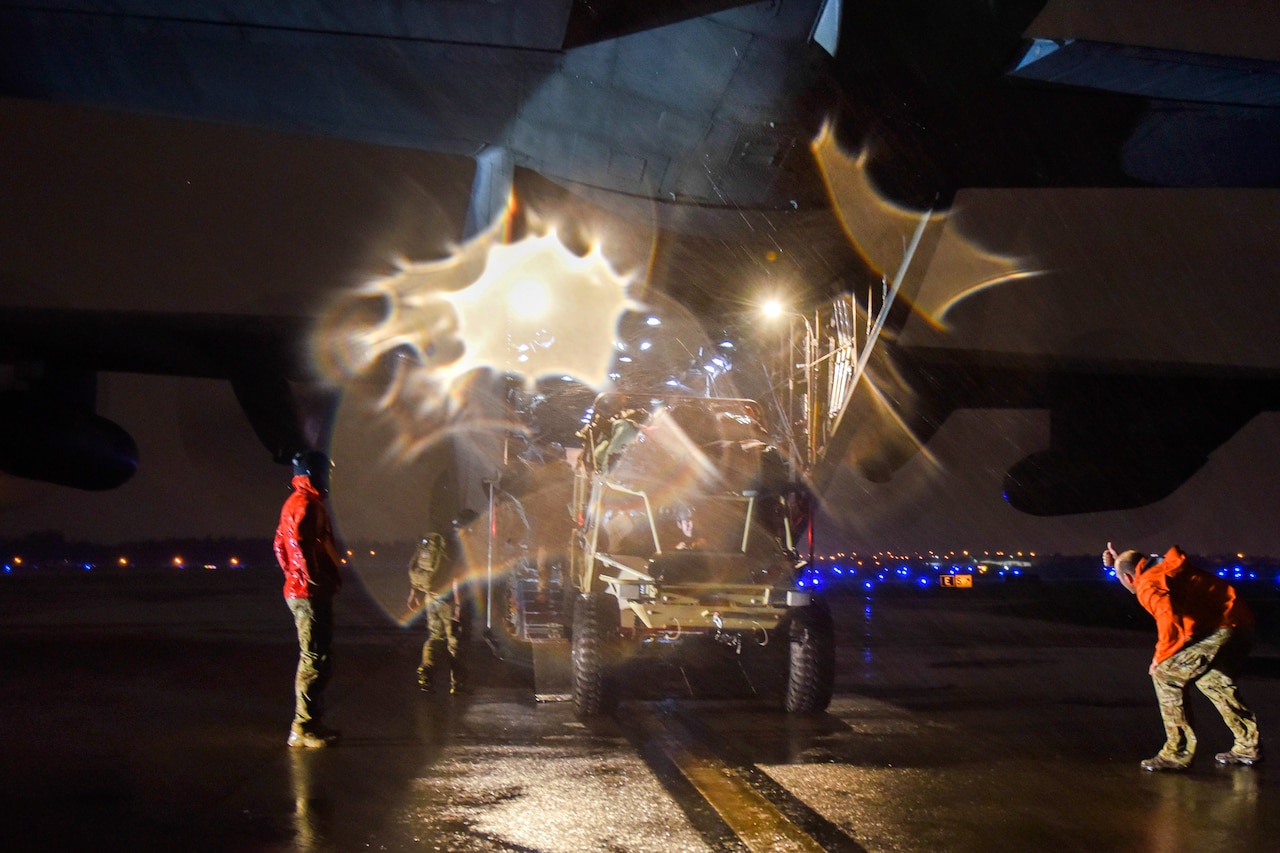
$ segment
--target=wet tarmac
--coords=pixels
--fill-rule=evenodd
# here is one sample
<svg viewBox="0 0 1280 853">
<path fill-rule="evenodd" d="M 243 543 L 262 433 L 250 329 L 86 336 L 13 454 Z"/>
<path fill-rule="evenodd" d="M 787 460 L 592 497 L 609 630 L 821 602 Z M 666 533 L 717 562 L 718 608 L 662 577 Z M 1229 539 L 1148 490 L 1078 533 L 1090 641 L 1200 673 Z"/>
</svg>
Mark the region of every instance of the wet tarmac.
<svg viewBox="0 0 1280 853">
<path fill-rule="evenodd" d="M 1163 735 L 1146 669 L 1153 638 L 1149 618 L 1098 585 L 1030 585 L 1018 589 L 898 591 L 836 596 L 839 676 L 829 713 L 805 718 L 781 714 L 769 680 L 733 661 L 699 660 L 683 668 L 651 661 L 630 669 L 619 713 L 584 725 L 566 703 L 537 703 L 528 667 L 494 659 L 480 642 L 470 644 L 471 688 L 459 696 L 421 694 L 413 680 L 421 629 L 401 629 L 355 588 L 339 599 L 336 667 L 326 720 L 345 735 L 336 749 L 304 751 L 286 748 L 296 648 L 276 577 L 263 571 L 0 577 L 0 807 L 6 850 L 430 851 L 727 851 L 764 850 L 900 851 L 1280 851 L 1280 764 L 1232 770 L 1213 766 L 1212 753 L 1229 747 L 1229 737 L 1209 704 L 1194 696 L 1201 750 L 1190 773 L 1144 774 L 1137 763 L 1157 751 Z M 1280 649 L 1264 642 L 1241 686 L 1267 735 L 1280 721 Z"/>
</svg>

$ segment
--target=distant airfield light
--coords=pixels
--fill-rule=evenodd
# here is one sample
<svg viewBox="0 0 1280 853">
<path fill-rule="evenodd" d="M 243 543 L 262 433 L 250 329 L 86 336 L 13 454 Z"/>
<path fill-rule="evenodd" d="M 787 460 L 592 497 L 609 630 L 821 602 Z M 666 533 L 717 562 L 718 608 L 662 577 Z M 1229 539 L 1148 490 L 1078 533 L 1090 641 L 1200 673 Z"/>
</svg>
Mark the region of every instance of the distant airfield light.
<svg viewBox="0 0 1280 853">
<path fill-rule="evenodd" d="M 182 568 L 184 567 L 184 559 L 180 556 L 175 556 L 172 562 L 175 567 Z"/>
<path fill-rule="evenodd" d="M 372 556 L 376 556 L 376 551 L 371 549 L 369 552 L 369 555 Z"/>
<path fill-rule="evenodd" d="M 237 567 L 240 566 L 240 562 L 237 557 L 232 557 L 228 560 L 228 564 L 233 567 Z"/>
<path fill-rule="evenodd" d="M 217 566 L 214 564 L 204 564 L 203 568 L 207 570 L 216 570 Z"/>
<path fill-rule="evenodd" d="M 648 326 L 654 327 L 662 325 L 662 321 L 658 317 L 654 316 L 649 316 L 645 321 Z"/>
<path fill-rule="evenodd" d="M 639 347 L 640 351 L 649 351 L 652 347 L 652 342 L 647 340 L 640 342 Z"/>
<path fill-rule="evenodd" d="M 19 556 L 15 556 L 12 561 L 14 565 L 22 565 L 24 559 Z"/>
<path fill-rule="evenodd" d="M 117 562 L 118 566 L 123 567 L 127 567 L 129 563 L 128 559 L 122 556 L 118 558 Z"/>
<path fill-rule="evenodd" d="M 731 340 L 725 339 L 718 344 L 719 348 L 727 349 L 731 350 L 735 348 L 734 344 Z"/>
</svg>

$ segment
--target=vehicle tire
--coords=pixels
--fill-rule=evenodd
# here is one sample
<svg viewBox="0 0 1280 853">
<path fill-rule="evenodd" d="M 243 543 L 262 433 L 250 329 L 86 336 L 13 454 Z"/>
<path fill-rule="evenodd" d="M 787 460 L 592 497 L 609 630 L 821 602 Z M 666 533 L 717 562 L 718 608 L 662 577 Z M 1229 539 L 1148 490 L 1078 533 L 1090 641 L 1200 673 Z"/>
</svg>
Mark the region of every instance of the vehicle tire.
<svg viewBox="0 0 1280 853">
<path fill-rule="evenodd" d="M 577 596 L 574 607 L 571 656 L 572 692 L 575 714 L 584 718 L 599 716 L 611 712 L 616 704 L 616 692 L 612 680 L 615 654 L 618 642 L 619 611 L 617 599 L 601 591 Z"/>
<path fill-rule="evenodd" d="M 793 612 L 789 624 L 789 664 L 784 704 L 786 711 L 793 713 L 814 713 L 824 711 L 831 701 L 834 686 L 835 656 L 834 630 L 830 612 L 825 602 L 815 598 L 812 603 Z"/>
</svg>

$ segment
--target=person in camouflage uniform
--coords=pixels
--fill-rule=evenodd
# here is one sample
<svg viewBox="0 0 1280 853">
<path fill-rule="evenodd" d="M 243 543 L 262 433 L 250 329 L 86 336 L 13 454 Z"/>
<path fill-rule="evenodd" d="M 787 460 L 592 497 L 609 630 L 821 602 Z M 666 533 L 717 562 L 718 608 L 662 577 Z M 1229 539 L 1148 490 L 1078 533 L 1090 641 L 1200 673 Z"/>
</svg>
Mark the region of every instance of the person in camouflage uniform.
<svg viewBox="0 0 1280 853">
<path fill-rule="evenodd" d="M 1197 742 L 1184 705 L 1186 691 L 1193 682 L 1215 707 L 1234 736 L 1233 749 L 1215 755 L 1216 763 L 1233 766 L 1253 766 L 1263 758 L 1255 714 L 1240 700 L 1235 680 L 1252 645 L 1254 616 L 1229 583 L 1190 564 L 1181 548 L 1174 546 L 1161 558 L 1148 558 L 1134 550 L 1118 554 L 1109 542 L 1103 557 L 1104 566 L 1114 567 L 1119 580 L 1156 619 L 1158 636 L 1150 669 L 1166 733 L 1166 743 L 1157 755 L 1140 763 L 1146 771 L 1182 771 L 1191 764 Z"/>
<path fill-rule="evenodd" d="M 445 537 L 439 533 L 433 533 L 422 539 L 409 564 L 410 590 L 406 606 L 413 612 L 425 606 L 428 635 L 422 647 L 421 664 L 417 671 L 419 687 L 425 692 L 430 692 L 441 647 L 446 651 L 450 675 L 451 693 L 461 689 L 463 680 L 459 656 L 459 638 L 456 626 L 460 617 L 460 603 L 456 579 L 452 575 L 452 559 L 449 554 Z"/>
</svg>

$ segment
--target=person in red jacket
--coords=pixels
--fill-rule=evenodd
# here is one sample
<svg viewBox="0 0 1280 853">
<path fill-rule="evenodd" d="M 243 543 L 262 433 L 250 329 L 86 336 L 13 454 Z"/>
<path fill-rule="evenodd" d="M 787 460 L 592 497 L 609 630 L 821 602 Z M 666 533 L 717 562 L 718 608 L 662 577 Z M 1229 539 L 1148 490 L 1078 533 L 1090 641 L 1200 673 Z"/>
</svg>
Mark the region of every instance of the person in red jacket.
<svg viewBox="0 0 1280 853">
<path fill-rule="evenodd" d="M 1229 583 L 1190 564 L 1181 548 L 1173 545 L 1162 558 L 1149 558 L 1132 549 L 1118 554 L 1109 542 L 1103 554 L 1104 565 L 1115 568 L 1117 578 L 1157 621 L 1157 641 L 1150 669 L 1166 733 L 1166 744 L 1156 756 L 1140 763 L 1146 771 L 1183 771 L 1190 765 L 1197 744 L 1184 704 L 1186 691 L 1192 683 L 1211 701 L 1234 736 L 1233 749 L 1215 755 L 1218 764 L 1252 766 L 1263 758 L 1256 716 L 1240 699 L 1235 681 L 1250 650 L 1254 631 L 1254 616 Z"/>
<path fill-rule="evenodd" d="M 323 727 L 320 722 L 322 693 L 331 671 L 331 649 L 333 634 L 333 598 L 343 585 L 339 570 L 340 558 L 325 504 L 331 464 L 327 456 L 320 451 L 302 451 L 293 457 L 292 492 L 283 505 L 274 541 L 274 552 L 284 575 L 284 597 L 294 617 L 299 647 L 299 658 L 295 680 L 295 712 L 287 742 L 290 747 L 314 748 L 328 746 L 336 741 L 337 733 Z"/>
</svg>

